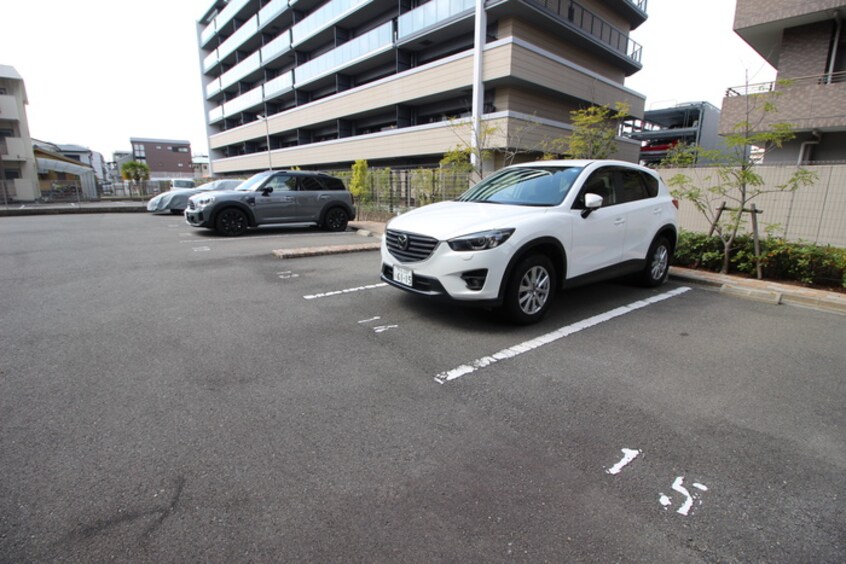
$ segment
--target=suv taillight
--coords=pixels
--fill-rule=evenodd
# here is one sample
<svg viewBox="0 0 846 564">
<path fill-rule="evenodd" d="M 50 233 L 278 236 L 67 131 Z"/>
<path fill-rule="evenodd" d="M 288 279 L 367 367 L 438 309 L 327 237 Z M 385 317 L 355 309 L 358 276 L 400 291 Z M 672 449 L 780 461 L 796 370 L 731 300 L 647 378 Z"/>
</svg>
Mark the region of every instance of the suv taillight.
<svg viewBox="0 0 846 564">
<path fill-rule="evenodd" d="M 672 203 L 675 207 L 677 210 L 679 207 L 679 201 L 677 198 L 673 198 L 672 201 Z"/>
</svg>

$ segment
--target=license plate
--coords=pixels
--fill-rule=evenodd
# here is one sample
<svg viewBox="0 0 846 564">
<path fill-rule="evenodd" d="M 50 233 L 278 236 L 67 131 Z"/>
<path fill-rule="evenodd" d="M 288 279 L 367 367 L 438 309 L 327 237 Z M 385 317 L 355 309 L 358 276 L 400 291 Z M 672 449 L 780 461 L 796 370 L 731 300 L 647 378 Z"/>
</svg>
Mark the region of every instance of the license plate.
<svg viewBox="0 0 846 564">
<path fill-rule="evenodd" d="M 397 266 L 394 266 L 393 271 L 393 280 L 399 283 L 410 287 L 413 286 L 413 275 L 412 270 Z"/>
</svg>

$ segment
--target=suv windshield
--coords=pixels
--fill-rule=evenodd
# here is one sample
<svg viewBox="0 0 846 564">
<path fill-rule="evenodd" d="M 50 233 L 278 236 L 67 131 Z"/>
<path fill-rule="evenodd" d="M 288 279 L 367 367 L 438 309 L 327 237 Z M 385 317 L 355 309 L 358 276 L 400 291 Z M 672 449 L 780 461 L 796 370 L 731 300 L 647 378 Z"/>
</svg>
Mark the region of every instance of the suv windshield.
<svg viewBox="0 0 846 564">
<path fill-rule="evenodd" d="M 255 174 L 235 188 L 236 191 L 253 191 L 259 186 L 270 176 L 275 173 L 272 171 L 266 171 L 264 172 Z"/>
<path fill-rule="evenodd" d="M 455 200 L 465 202 L 482 202 L 500 204 L 536 206 L 555 206 L 561 204 L 583 167 L 529 167 L 521 168 L 505 169 L 485 179 Z"/>
</svg>

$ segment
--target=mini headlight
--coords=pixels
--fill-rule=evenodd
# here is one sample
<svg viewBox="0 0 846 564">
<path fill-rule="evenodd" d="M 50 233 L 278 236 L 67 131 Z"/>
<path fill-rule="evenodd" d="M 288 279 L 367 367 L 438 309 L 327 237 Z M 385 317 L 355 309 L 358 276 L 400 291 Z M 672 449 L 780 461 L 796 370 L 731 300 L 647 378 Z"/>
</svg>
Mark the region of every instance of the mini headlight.
<svg viewBox="0 0 846 564">
<path fill-rule="evenodd" d="M 505 242 L 513 233 L 515 229 L 504 229 L 492 230 L 468 235 L 452 239 L 447 242 L 451 249 L 455 251 L 479 251 L 496 248 Z"/>
<path fill-rule="evenodd" d="M 195 200 L 197 207 L 201 209 L 209 205 L 214 202 L 214 196 L 208 195 L 199 198 Z"/>
</svg>

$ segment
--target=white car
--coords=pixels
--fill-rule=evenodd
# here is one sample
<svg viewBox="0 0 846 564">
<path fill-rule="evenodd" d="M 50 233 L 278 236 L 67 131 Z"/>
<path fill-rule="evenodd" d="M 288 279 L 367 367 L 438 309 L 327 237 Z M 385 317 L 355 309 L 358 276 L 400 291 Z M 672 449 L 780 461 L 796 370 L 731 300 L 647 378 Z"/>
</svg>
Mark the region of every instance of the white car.
<svg viewBox="0 0 846 564">
<path fill-rule="evenodd" d="M 502 307 L 511 320 L 523 324 L 537 322 L 548 310 L 556 290 L 588 282 L 636 273 L 646 286 L 658 286 L 666 281 L 677 236 L 677 204 L 656 172 L 631 163 L 604 160 L 541 161 L 507 167 L 490 176 L 453 201 L 424 206 L 394 218 L 387 226 L 381 249 L 381 279 L 395 287 L 424 296 L 445 298 L 468 304 Z"/>
</svg>

